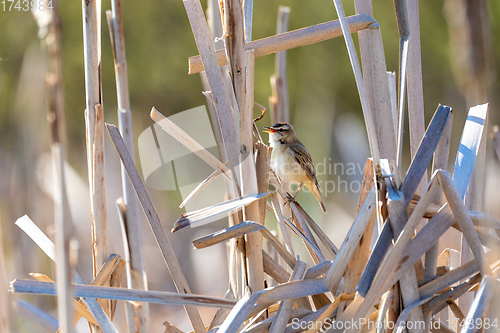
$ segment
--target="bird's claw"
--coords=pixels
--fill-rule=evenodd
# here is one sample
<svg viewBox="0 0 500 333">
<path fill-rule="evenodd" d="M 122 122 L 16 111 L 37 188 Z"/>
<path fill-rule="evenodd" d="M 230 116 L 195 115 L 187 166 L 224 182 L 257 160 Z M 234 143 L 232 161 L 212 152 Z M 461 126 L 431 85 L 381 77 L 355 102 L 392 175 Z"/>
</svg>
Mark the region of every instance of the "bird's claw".
<svg viewBox="0 0 500 333">
<path fill-rule="evenodd" d="M 284 207 L 287 203 L 288 204 L 293 201 L 294 203 L 295 201 L 295 196 L 291 196 L 288 192 L 286 197 L 285 200 L 285 201 L 283 205 Z"/>
</svg>

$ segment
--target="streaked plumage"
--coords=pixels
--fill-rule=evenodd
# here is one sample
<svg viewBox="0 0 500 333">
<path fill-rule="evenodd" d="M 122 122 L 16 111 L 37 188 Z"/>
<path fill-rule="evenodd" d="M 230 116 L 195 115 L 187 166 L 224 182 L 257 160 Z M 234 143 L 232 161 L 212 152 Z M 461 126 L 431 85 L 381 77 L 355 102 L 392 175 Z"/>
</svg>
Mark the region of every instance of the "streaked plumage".
<svg viewBox="0 0 500 333">
<path fill-rule="evenodd" d="M 270 145 L 273 149 L 271 156 L 271 168 L 280 179 L 284 179 L 290 182 L 299 184 L 300 186 L 305 185 L 312 193 L 318 201 L 324 213 L 326 213 L 326 208 L 323 201 L 316 175 L 316 171 L 310 155 L 302 143 L 297 137 L 292 125 L 284 122 L 279 122 L 270 127 L 265 127 L 265 132 L 269 133 L 269 141 Z"/>
</svg>

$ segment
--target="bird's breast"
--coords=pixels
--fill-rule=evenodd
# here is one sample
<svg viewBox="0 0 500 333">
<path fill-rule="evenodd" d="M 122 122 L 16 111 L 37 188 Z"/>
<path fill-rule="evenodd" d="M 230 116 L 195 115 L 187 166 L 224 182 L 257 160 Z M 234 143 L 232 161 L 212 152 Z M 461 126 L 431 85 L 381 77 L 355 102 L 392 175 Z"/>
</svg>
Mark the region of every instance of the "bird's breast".
<svg viewBox="0 0 500 333">
<path fill-rule="evenodd" d="M 279 147 L 274 148 L 272 153 L 271 160 L 271 169 L 275 172 L 277 176 L 290 182 L 294 182 L 301 183 L 308 181 L 309 179 L 303 167 L 298 163 L 293 155 L 289 149 L 284 149 L 278 146 Z"/>
</svg>

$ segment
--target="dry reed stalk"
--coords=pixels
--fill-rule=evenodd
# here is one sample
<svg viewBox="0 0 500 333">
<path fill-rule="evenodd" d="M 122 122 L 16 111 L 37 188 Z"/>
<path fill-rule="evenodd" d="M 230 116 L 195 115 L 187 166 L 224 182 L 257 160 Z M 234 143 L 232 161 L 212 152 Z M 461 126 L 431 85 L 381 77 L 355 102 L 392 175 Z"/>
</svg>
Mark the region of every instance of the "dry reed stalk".
<svg viewBox="0 0 500 333">
<path fill-rule="evenodd" d="M 89 1 L 82 1 L 84 45 L 85 87 L 86 92 L 87 144 L 87 157 L 88 163 L 89 185 L 91 196 L 92 234 L 93 245 L 94 277 L 108 256 L 107 243 L 107 230 L 106 223 L 104 171 L 103 142 L 103 128 L 101 88 L 101 72 L 100 33 L 101 29 L 100 24 L 100 0 L 93 0 Z"/>
<path fill-rule="evenodd" d="M 269 230 L 264 226 L 252 221 L 245 221 L 238 224 L 204 237 L 193 240 L 193 244 L 195 248 L 199 249 L 214 245 L 232 238 L 258 231 L 264 236 L 269 243 L 285 261 L 291 268 L 295 267 L 296 261 L 294 258 Z"/>
<path fill-rule="evenodd" d="M 213 125 L 218 126 L 221 130 L 224 145 L 233 177 L 233 186 L 235 186 L 235 193 L 240 193 L 234 168 L 239 165 L 239 148 L 238 139 L 235 128 L 236 124 L 228 95 L 224 84 L 222 75 L 217 63 L 214 45 L 199 0 L 183 0 L 183 1 L 198 49 L 201 55 L 217 114 L 218 123 Z"/>
<path fill-rule="evenodd" d="M 61 18 L 59 14 L 59 1 L 52 1 L 52 6 L 50 14 L 50 24 L 48 32 L 43 41 L 45 42 L 49 56 L 49 68 L 46 74 L 45 80 L 48 90 L 48 95 L 49 115 L 48 119 L 51 130 L 52 137 L 54 142 L 61 142 L 64 146 L 66 143 L 66 130 L 63 87 L 62 70 L 62 59 L 61 26 Z M 41 30 L 43 23 L 37 19 L 38 24 Z M 33 15 L 38 16 L 36 12 Z"/>
<path fill-rule="evenodd" d="M 252 133 L 253 129 L 254 86 L 255 59 L 254 50 L 244 52 L 245 60 L 245 88 L 245 102 L 240 110 L 240 140 L 241 148 L 240 150 L 242 190 L 243 195 L 248 194 L 259 193 L 256 167 L 255 162 L 253 139 Z M 254 292 L 264 288 L 264 278 L 262 252 L 263 241 L 261 233 L 254 233 L 245 236 L 246 258 L 247 256 L 248 283 L 250 290 Z M 243 211 L 244 220 L 254 220 L 261 224 L 265 224 L 265 217 L 260 212 L 261 201 L 257 201 L 245 207 Z M 239 0 L 234 1 L 239 3 Z"/>
<path fill-rule="evenodd" d="M 271 152 L 271 148 L 266 145 L 260 140 L 254 144 L 256 172 L 258 193 L 265 193 L 269 191 L 269 184 L 270 172 L 269 163 Z M 263 200 L 259 202 L 259 221 L 265 221 L 267 202 Z"/>
<path fill-rule="evenodd" d="M 54 192 L 54 205 L 56 245 L 56 274 L 58 286 L 58 317 L 62 332 L 69 332 L 72 314 L 71 279 L 71 269 L 69 259 L 70 252 L 69 243 L 72 235 L 70 215 L 66 192 L 66 179 L 64 169 L 64 155 L 66 138 L 65 129 L 65 120 L 64 99 L 62 87 L 62 66 L 61 43 L 61 19 L 58 12 L 58 2 L 54 1 L 50 17 L 49 31 L 44 37 L 49 57 L 49 67 L 45 79 L 47 87 L 47 96 L 49 112 L 47 117 L 51 134 L 52 144 L 51 150 L 53 166 Z M 43 25 L 42 21 L 38 21 L 41 30 Z M 42 15 L 35 12 L 35 16 Z"/>
<path fill-rule="evenodd" d="M 273 95 L 269 98 L 269 102 L 271 113 L 272 123 L 281 122 L 290 122 L 289 107 L 287 73 L 287 55 L 286 51 L 281 51 L 276 53 L 275 60 L 275 72 L 271 77 L 271 84 Z M 279 6 L 278 13 L 276 35 L 284 33 L 288 31 L 288 25 L 291 8 L 284 6 Z"/>
<path fill-rule="evenodd" d="M 347 48 L 351 65 L 353 70 L 364 117 L 371 153 L 374 160 L 374 166 L 377 167 L 380 159 L 380 150 L 377 135 L 376 122 L 374 118 L 363 81 L 362 73 L 357 54 L 352 37 L 349 31 L 348 21 L 347 20 L 340 0 L 333 0 L 339 20 L 342 32 Z"/>
<path fill-rule="evenodd" d="M 112 10 L 106 12 L 113 52 L 115 68 L 115 75 L 117 91 L 118 117 L 119 128 L 126 145 L 132 158 L 134 157 L 132 122 L 128 85 L 127 65 L 125 51 L 125 46 L 121 0 L 111 0 Z M 124 234 L 127 239 L 126 241 L 127 247 L 123 250 L 130 255 L 127 261 L 127 284 L 130 289 L 147 289 L 144 269 L 141 234 L 138 212 L 138 203 L 132 186 L 125 170 L 121 166 L 121 174 L 124 209 Z M 137 308 L 138 316 L 146 321 L 138 320 L 136 325 L 133 314 L 134 307 L 130 304 L 126 304 L 126 310 L 130 332 L 145 332 L 147 325 L 147 304 L 143 304 Z"/>
<path fill-rule="evenodd" d="M 194 295 L 182 293 L 178 293 L 138 290 L 122 288 L 83 285 L 73 284 L 74 292 L 75 297 L 87 297 L 103 299 L 145 302 L 189 306 L 198 306 L 230 309 L 235 305 L 235 301 L 219 298 L 200 295 Z M 55 283 L 26 280 L 15 280 L 11 282 L 12 291 L 18 293 L 26 293 L 50 295 L 56 295 Z"/>
<path fill-rule="evenodd" d="M 317 264 L 322 261 L 326 260 L 320 248 L 310 230 L 304 218 L 300 212 L 297 206 L 294 202 L 290 202 L 290 207 L 293 213 L 293 218 L 292 222 L 294 222 L 295 226 L 304 236 L 308 241 L 306 243 L 308 251 L 314 263 Z M 313 246 L 308 245 L 312 244 Z"/>
<path fill-rule="evenodd" d="M 433 164 L 432 168 L 433 174 L 436 170 L 441 169 L 446 170 L 448 166 L 449 152 L 453 118 L 453 113 L 451 112 L 448 119 L 446 127 L 435 151 L 433 159 Z M 436 275 L 437 264 L 439 253 L 439 240 L 425 253 L 425 260 L 424 277 L 430 277 Z M 429 328 L 432 320 L 432 315 L 428 314 L 424 319 L 426 323 L 426 328 Z M 436 204 L 441 205 L 443 204 L 442 196 L 438 196 L 434 200 Z M 410 98 L 408 95 L 408 103 L 410 102 Z M 409 89 L 407 94 L 410 94 Z"/>
<path fill-rule="evenodd" d="M 245 45 L 245 50 L 254 49 L 256 57 L 259 57 L 282 51 L 323 41 L 342 36 L 342 31 L 338 20 L 331 21 L 299 29 L 273 36 L 249 42 Z M 370 27 L 375 21 L 373 18 L 366 15 L 354 15 L 347 18 L 350 32 L 353 33 Z M 189 57 L 189 74 L 195 74 L 204 70 L 204 63 L 202 63 L 202 57 L 198 56 Z M 227 60 L 224 50 L 218 50 L 216 53 L 216 59 L 218 62 L 218 66 L 222 66 L 227 65 Z"/>
<path fill-rule="evenodd" d="M 155 238 L 172 277 L 174 283 L 179 293 L 190 294 L 190 290 L 184 275 L 170 243 L 164 231 L 158 216 L 151 201 L 144 185 L 141 180 L 137 170 L 124 142 L 117 128 L 113 125 L 107 124 L 107 128 L 114 145 L 126 170 L 152 230 Z M 194 307 L 185 305 L 185 309 L 193 328 L 197 332 L 204 332 L 205 328 L 198 310 Z"/>
<path fill-rule="evenodd" d="M 409 219 L 397 240 L 393 248 L 390 249 L 384 258 L 376 276 L 361 303 L 352 309 L 354 319 L 361 318 L 365 316 L 368 310 L 384 292 L 390 288 L 397 280 L 405 274 L 407 269 L 413 267 L 413 263 L 407 267 L 405 271 L 402 271 L 396 280 L 394 272 L 398 263 L 403 257 L 404 252 L 403 249 L 408 248 L 408 244 L 413 236 L 414 231 L 421 219 L 425 211 L 426 206 L 435 198 L 435 191 L 439 188 L 433 185 L 431 180 L 428 189 L 424 194 Z"/>
<path fill-rule="evenodd" d="M 488 109 L 488 104 L 484 104 L 469 108 L 469 113 L 463 132 L 455 164 L 454 179 L 462 199 L 465 197 L 473 171 L 476 160 L 480 150 L 480 146 L 483 129 L 486 124 Z M 460 301 L 462 309 L 468 309 L 472 300 L 471 296 L 467 296 Z M 462 241 L 463 245 L 461 249 L 461 252 L 464 257 L 462 263 L 470 259 L 467 253 L 468 251 L 466 243 L 463 239 Z M 480 120 L 480 124 L 476 122 Z"/>
<path fill-rule="evenodd" d="M 55 220 L 56 238 L 55 242 L 56 268 L 56 276 L 58 295 L 57 294 L 58 306 L 58 319 L 61 326 L 60 331 L 63 333 L 67 333 L 71 331 L 72 314 L 73 310 L 72 303 L 71 275 L 70 254 L 71 221 L 68 202 L 67 204 L 66 185 L 64 167 L 64 159 L 62 143 L 56 141 L 52 146 L 52 154 L 54 171 L 55 187 L 54 192 L 56 196 L 55 205 Z"/>
<path fill-rule="evenodd" d="M 408 171 L 401 188 L 402 197 L 401 200 L 404 200 L 404 204 L 408 205 L 426 169 L 432 158 L 433 153 L 438 143 L 447 121 L 448 116 L 451 110 L 449 107 L 440 105 L 435 114 L 420 145 L 416 155 Z M 359 283 L 357 289 L 362 295 L 366 294 L 385 253 L 392 242 L 393 236 L 391 225 L 386 223 L 383 227 L 371 256 L 368 262 L 367 266 Z M 404 227 L 405 220 L 400 220 L 397 222 L 403 224 L 398 227 L 399 231 Z M 404 209 L 401 208 L 400 214 L 403 214 Z"/>
<path fill-rule="evenodd" d="M 244 24 L 245 39 L 245 43 L 247 43 L 251 41 L 252 34 L 253 16 L 253 0 L 243 0 L 242 3 L 243 12 Z"/>
<path fill-rule="evenodd" d="M 320 227 L 302 207 L 298 203 L 294 203 L 298 210 L 300 214 L 304 219 L 307 223 L 307 224 L 317 236 L 323 244 L 324 248 L 327 253 L 330 260 L 334 259 L 339 251 L 339 250 L 326 234 Z"/>
<path fill-rule="evenodd" d="M 488 114 L 486 114 L 483 127 L 483 132 L 479 146 L 476 161 L 468 188 L 465 197 L 465 206 L 469 209 L 482 210 L 485 175 L 486 143 L 488 135 Z M 461 243 L 461 264 L 465 263 L 473 257 L 469 247 L 468 241 L 462 236 Z M 467 294 L 458 300 L 460 306 L 463 312 L 467 312 L 471 305 L 473 299 L 471 294 Z"/>
<path fill-rule="evenodd" d="M 232 86 L 237 105 L 233 105 L 234 111 L 239 110 L 244 113 L 246 102 L 246 78 L 247 72 L 246 68 L 245 41 L 245 37 L 242 2 L 235 0 L 223 0 L 223 21 L 225 50 L 228 61 Z"/>
<path fill-rule="evenodd" d="M 285 246 L 286 246 L 288 252 L 293 256 L 295 256 L 293 249 L 291 238 L 290 230 L 286 226 L 280 204 L 276 195 L 271 193 L 271 199 L 272 209 L 278 222 L 278 230 L 279 230 Z"/>
<path fill-rule="evenodd" d="M 389 83 L 387 79 L 387 70 L 380 27 L 374 24 L 368 29 L 358 31 L 360 54 L 363 71 L 363 78 L 368 102 L 370 106 L 370 110 L 374 113 L 374 118 L 376 129 L 377 141 L 379 146 L 380 158 L 384 158 L 392 161 L 396 161 L 396 134 L 394 130 L 393 116 L 391 111 Z M 355 0 L 356 13 L 373 16 L 371 0 Z"/>
<path fill-rule="evenodd" d="M 83 304 L 83 302 L 79 302 L 75 300 L 72 300 L 72 305 L 75 311 L 75 314 L 72 327 L 74 327 L 81 317 L 84 317 L 88 322 L 93 324 L 98 325 L 98 324 L 95 320 L 92 315 L 86 308 Z M 37 281 L 54 283 L 54 281 L 47 276 L 43 274 L 35 273 L 30 273 L 30 276 L 36 279 Z M 59 328 L 58 332 L 62 330 Z"/>
<path fill-rule="evenodd" d="M 274 316 L 255 324 L 251 322 L 245 326 L 242 330 L 242 332 L 249 333 L 264 333 L 269 332 L 269 329 L 274 320 Z M 290 313 L 290 319 L 301 319 L 305 317 L 311 313 L 311 311 L 306 309 L 300 308 L 293 308 Z M 288 332 L 288 328 L 292 326 L 288 326 L 284 332 Z"/>
<path fill-rule="evenodd" d="M 393 121 L 394 129 L 394 133 L 398 133 L 398 120 L 397 99 L 396 75 L 395 72 L 387 72 L 387 76 L 389 84 L 389 91 L 391 108 Z"/>
<path fill-rule="evenodd" d="M 35 243 L 51 260 L 55 261 L 55 245 L 50 240 L 31 220 L 27 215 L 25 215 L 16 221 L 16 225 L 28 235 Z M 117 332 L 110 320 L 95 298 L 81 298 L 95 319 L 99 323 L 99 327 L 106 333 L 111 332 Z M 80 284 L 84 284 L 83 280 L 77 272 L 73 268 L 72 272 L 76 283 Z"/>
<path fill-rule="evenodd" d="M 416 153 L 420 142 L 425 132 L 424 105 L 422 75 L 421 53 L 420 42 L 419 13 L 418 0 L 406 0 L 407 14 L 407 22 L 410 36 L 408 48 L 407 71 L 407 87 L 408 113 L 410 141 L 410 149 L 412 158 Z"/>
<path fill-rule="evenodd" d="M 397 150 L 397 165 L 399 170 L 401 170 L 401 164 L 403 144 L 404 119 L 405 109 L 406 85 L 407 75 L 406 75 L 410 34 L 408 20 L 407 5 L 406 0 L 395 0 L 394 2 L 397 20 L 400 44 L 399 53 L 399 70 L 398 74 L 399 78 L 398 95 L 398 115 Z"/>
<path fill-rule="evenodd" d="M 118 264 L 123 262 L 118 255 L 112 254 L 106 261 L 101 269 L 97 275 L 92 282 L 91 285 L 100 286 L 104 284 L 109 280 L 110 280 L 113 274 L 117 269 Z M 78 302 L 74 301 L 73 303 L 75 310 L 79 313 L 74 316 L 73 326 L 74 328 L 82 316 L 86 318 L 90 323 L 97 325 L 97 323 L 95 320 L 85 307 L 84 303 L 82 300 Z M 39 281 L 46 282 L 54 282 L 42 274 L 35 274 L 31 273 L 30 275 Z M 112 310 L 111 315 L 114 314 Z"/>
<path fill-rule="evenodd" d="M 387 160 L 381 160 L 382 173 L 386 181 L 387 199 L 388 219 L 393 231 L 393 236 L 396 241 L 405 227 L 411 228 L 409 232 L 412 233 L 418 225 L 418 220 L 412 223 L 416 223 L 412 226 L 407 216 L 407 206 L 402 193 L 394 188 L 389 176 L 391 171 L 388 163 L 383 163 Z M 405 309 L 409 311 L 408 315 L 408 321 L 415 322 L 423 322 L 423 316 L 420 306 L 412 310 L 408 310 L 411 305 L 419 300 L 416 267 L 412 265 L 399 280 L 399 287 Z M 394 314 L 400 317 L 404 314 L 396 310 Z M 420 331 L 420 329 L 410 328 L 409 332 Z M 424 212 L 429 202 L 423 205 Z M 381 272 L 385 271 L 381 266 Z M 423 201 L 422 198 L 419 203 Z M 416 214 L 419 216 L 420 212 Z"/>
<path fill-rule="evenodd" d="M 101 286 L 106 284 L 110 281 L 111 286 L 115 286 L 111 282 L 113 281 L 113 277 L 116 271 L 119 270 L 119 265 L 124 263 L 122 259 L 118 255 L 112 254 L 106 261 L 97 275 L 92 282 L 91 285 L 96 286 Z M 111 301 L 111 311 L 110 316 L 112 321 L 114 313 L 114 309 L 113 302 L 116 306 L 116 302 Z M 79 322 L 80 316 L 78 315 L 74 317 L 73 328 Z M 83 301 L 78 302 L 79 306 L 84 306 Z"/>
<path fill-rule="evenodd" d="M 497 155 L 497 158 L 500 159 L 500 129 L 498 126 L 494 126 L 492 130 L 492 136 L 493 146 Z"/>
<path fill-rule="evenodd" d="M 274 317 L 274 319 L 269 330 L 269 333 L 276 333 L 283 332 L 285 329 L 290 317 L 290 314 L 294 305 L 294 299 L 288 299 L 282 301 Z M 301 261 L 297 261 L 297 262 L 290 278 L 290 281 L 302 280 L 306 272 L 307 265 Z"/>
<path fill-rule="evenodd" d="M 433 298 L 428 302 L 422 306 L 424 314 L 430 313 L 435 314 L 441 311 L 447 307 L 450 302 L 453 302 L 467 292 L 481 281 L 481 275 L 478 273 L 470 279 L 466 281 L 454 288 L 446 291 Z"/>
<path fill-rule="evenodd" d="M 226 213 L 236 212 L 244 206 L 251 204 L 257 200 L 267 197 L 271 192 L 258 194 L 249 195 L 224 202 L 187 213 L 183 213 L 175 223 L 171 231 L 173 233 L 185 227 L 194 227 L 198 224 L 206 223 L 206 220 L 220 215 Z"/>
<path fill-rule="evenodd" d="M 200 249 L 215 245 L 220 243 L 231 239 L 237 237 L 254 232 L 259 231 L 265 228 L 264 226 L 254 222 L 250 221 L 244 221 L 235 225 L 225 229 L 217 231 L 209 235 L 193 240 L 193 245 L 196 249 Z"/>
<path fill-rule="evenodd" d="M 308 333 L 318 332 L 322 327 L 325 322 L 326 319 L 331 317 L 340 304 L 347 301 L 351 301 L 355 298 L 353 294 L 340 294 L 335 300 L 332 304 L 328 305 L 328 307 L 323 311 L 317 311 L 319 316 L 318 316 L 314 319 L 315 323 L 313 329 L 308 329 Z"/>
<path fill-rule="evenodd" d="M 329 290 L 333 293 L 336 291 L 351 259 L 367 226 L 375 213 L 376 209 L 375 194 L 375 187 L 373 187 L 366 199 L 362 207 L 348 233 L 334 261 L 325 278 Z"/>
<path fill-rule="evenodd" d="M 485 276 L 486 274 L 491 275 L 491 270 L 487 261 L 486 261 L 483 247 L 470 217 L 467 213 L 463 200 L 460 195 L 455 186 L 453 186 L 453 181 L 450 174 L 446 171 L 438 171 L 440 185 L 442 186 L 447 201 L 459 225 L 462 232 L 462 236 L 466 239 L 479 266 L 481 274 Z"/>
<path fill-rule="evenodd" d="M 372 238 L 375 221 L 375 215 L 369 222 L 363 235 L 362 236 L 349 264 L 344 275 L 344 281 L 342 291 L 342 293 L 353 293 L 362 275 L 370 256 L 370 245 Z M 369 158 L 366 163 L 365 168 L 356 215 L 358 215 L 366 199 L 374 185 L 374 174 L 373 161 Z M 343 310 L 348 303 L 342 303 L 339 307 L 339 314 L 341 314 Z"/>
<path fill-rule="evenodd" d="M 383 294 L 381 298 L 380 305 L 378 312 L 377 323 L 377 328 L 376 332 L 378 333 L 382 333 L 384 331 L 383 327 L 387 327 L 386 317 L 394 296 L 394 290 L 392 287 L 391 289 Z"/>
<path fill-rule="evenodd" d="M 290 273 L 289 273 L 276 261 L 268 254 L 264 251 L 262 251 L 263 257 L 264 272 L 267 274 L 277 282 L 280 283 L 284 283 L 288 281 L 290 276 Z"/>
<path fill-rule="evenodd" d="M 214 316 L 214 317 L 211 322 L 209 327 L 208 327 L 207 331 L 211 331 L 212 330 L 217 326 L 218 326 L 224 321 L 226 317 L 229 312 L 229 310 L 225 309 L 219 309 Z M 234 299 L 234 293 L 229 289 L 226 293 L 224 297 L 226 299 L 230 299 L 230 300 Z"/>
<path fill-rule="evenodd" d="M 485 312 L 487 307 L 491 301 L 495 293 L 499 289 L 499 284 L 497 279 L 490 276 L 484 276 L 482 280 L 481 284 L 476 297 L 471 305 L 470 309 L 464 322 L 465 324 L 461 332 L 466 333 L 471 333 L 475 332 L 483 326 L 479 327 L 479 320 L 482 324 L 483 319 L 482 318 Z M 467 323 L 473 323 L 471 325 Z"/>
<path fill-rule="evenodd" d="M 422 298 L 426 298 L 434 294 L 438 294 L 439 292 L 448 288 L 458 282 L 478 273 L 479 271 L 479 266 L 475 260 L 471 260 L 471 261 L 452 270 L 419 287 L 419 292 Z M 491 265 L 498 265 L 500 261 L 500 255 L 495 251 L 491 251 L 487 253 L 487 260 L 493 264 Z"/>
<path fill-rule="evenodd" d="M 223 36 L 221 15 L 218 0 L 208 0 L 206 13 L 208 26 L 214 40 L 214 43 L 216 50 L 224 48 L 223 40 L 219 37 Z M 206 96 L 210 116 L 212 123 L 216 123 L 217 114 L 213 100 L 210 94 L 210 89 L 206 75 L 206 74 L 203 70 L 200 75 L 204 91 L 202 93 Z M 217 146 L 221 160 L 226 161 L 227 159 L 226 152 L 224 148 L 221 130 L 218 126 L 213 126 L 214 133 L 217 144 Z M 225 181 L 226 188 L 229 188 L 229 183 Z"/>
<path fill-rule="evenodd" d="M 312 260 L 317 264 L 321 261 L 325 260 L 324 256 L 320 250 L 318 245 L 311 232 L 305 220 L 294 201 L 290 201 L 289 205 L 294 215 L 293 214 L 295 225 L 291 223 L 288 219 L 284 217 L 284 220 L 287 224 L 298 236 L 302 238 L 310 255 Z M 270 183 L 274 186 L 277 192 L 284 201 L 287 197 L 287 193 L 274 174 L 270 179 Z"/>
</svg>

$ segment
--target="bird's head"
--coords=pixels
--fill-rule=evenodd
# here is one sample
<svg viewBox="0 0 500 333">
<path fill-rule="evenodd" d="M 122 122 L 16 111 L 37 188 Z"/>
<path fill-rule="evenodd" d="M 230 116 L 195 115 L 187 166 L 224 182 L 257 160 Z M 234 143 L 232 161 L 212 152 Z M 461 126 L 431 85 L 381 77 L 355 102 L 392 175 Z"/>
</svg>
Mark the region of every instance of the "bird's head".
<svg viewBox="0 0 500 333">
<path fill-rule="evenodd" d="M 294 129 L 292 125 L 284 122 L 279 122 L 269 127 L 264 127 L 264 132 L 269 133 L 271 138 L 275 139 L 276 141 L 281 140 L 290 141 L 290 140 L 295 138 L 296 136 Z"/>
</svg>

